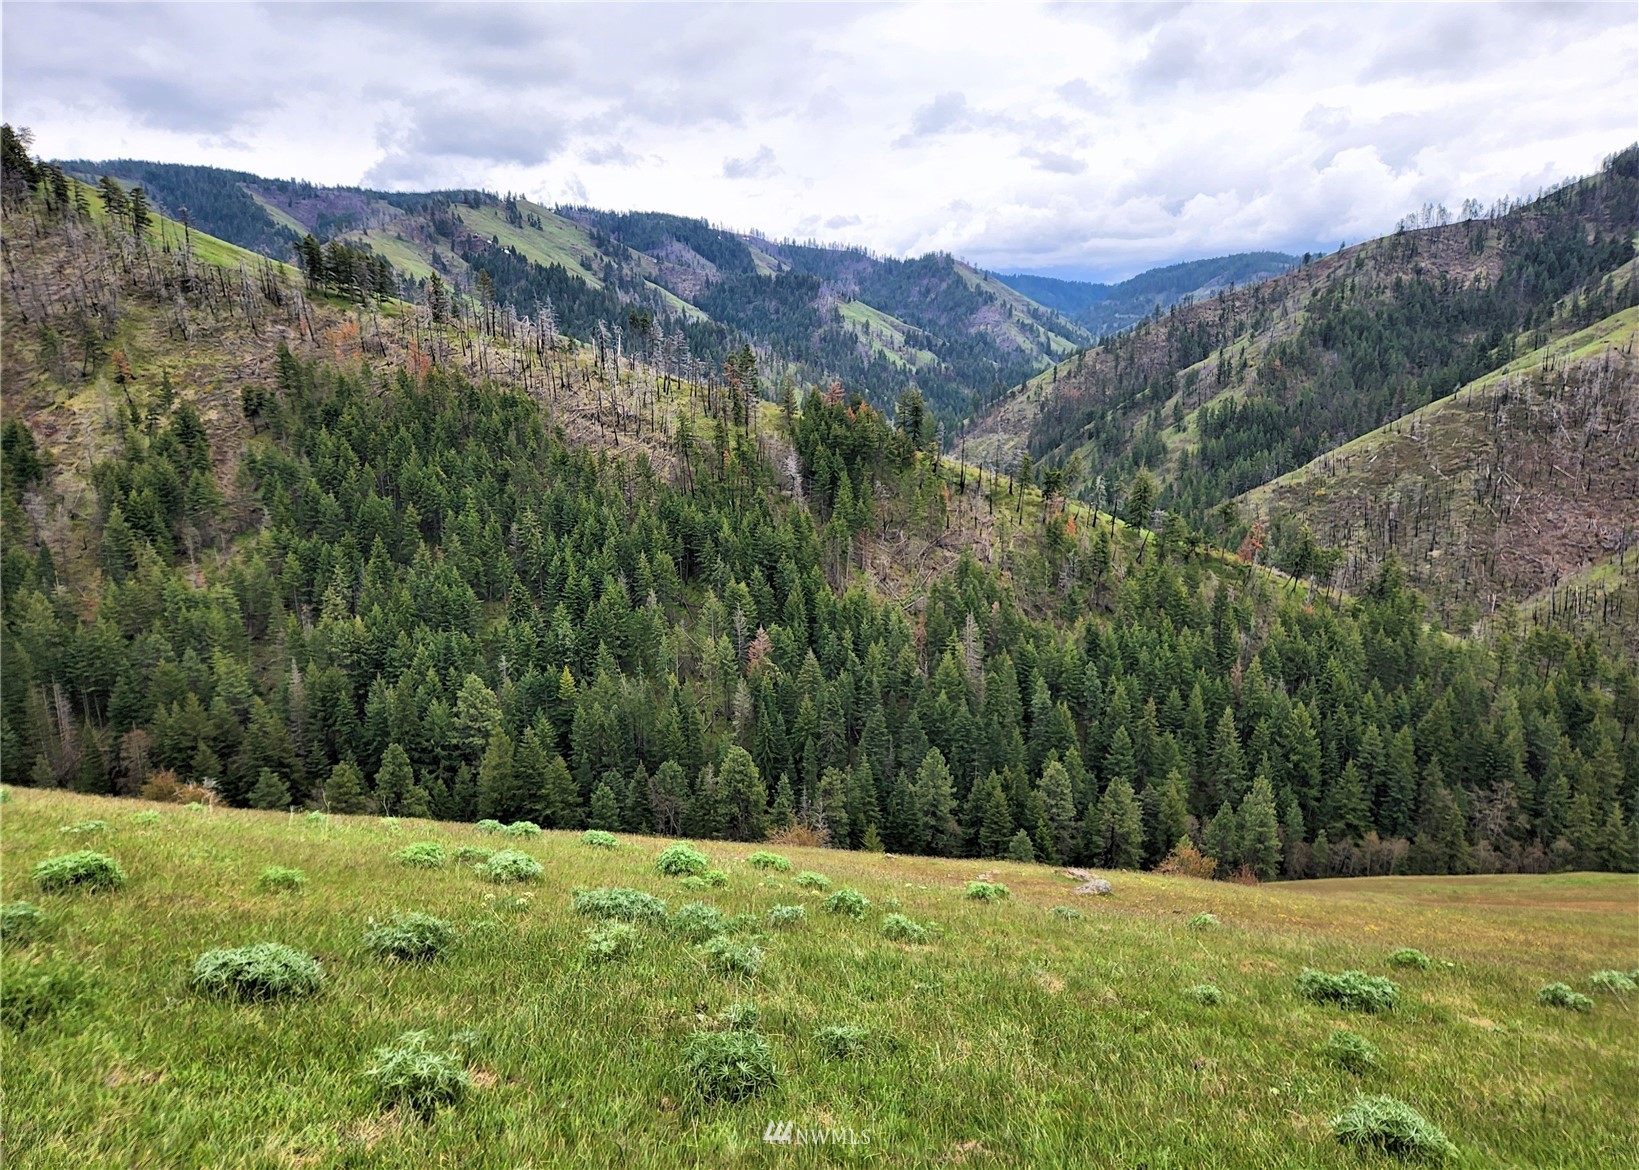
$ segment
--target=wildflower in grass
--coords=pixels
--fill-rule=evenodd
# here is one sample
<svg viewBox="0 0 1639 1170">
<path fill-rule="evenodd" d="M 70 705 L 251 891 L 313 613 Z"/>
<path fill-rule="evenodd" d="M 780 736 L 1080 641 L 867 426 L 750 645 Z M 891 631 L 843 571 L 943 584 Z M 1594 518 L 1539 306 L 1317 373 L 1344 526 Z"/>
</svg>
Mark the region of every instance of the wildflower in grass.
<svg viewBox="0 0 1639 1170">
<path fill-rule="evenodd" d="M 440 868 L 447 863 L 447 852 L 439 842 L 423 841 L 408 845 L 394 852 L 393 859 L 403 866 L 415 868 Z"/>
<path fill-rule="evenodd" d="M 700 942 L 725 932 L 725 917 L 721 911 L 706 904 L 696 902 L 686 904 L 673 911 L 667 921 L 667 930 L 691 941 Z"/>
<path fill-rule="evenodd" d="M 1639 983 L 1628 974 L 1617 970 L 1601 970 L 1589 976 L 1588 983 L 1597 990 L 1618 994 L 1629 994 L 1639 990 Z"/>
<path fill-rule="evenodd" d="M 930 935 L 928 928 L 916 922 L 905 914 L 889 913 L 881 920 L 881 934 L 892 941 L 919 944 L 928 942 Z"/>
<path fill-rule="evenodd" d="M 539 825 L 528 821 L 517 821 L 505 826 L 500 830 L 503 835 L 515 837 L 536 837 L 542 835 L 543 831 Z"/>
<path fill-rule="evenodd" d="M 590 829 L 583 833 L 580 839 L 581 844 L 589 847 L 603 849 L 615 849 L 620 844 L 614 834 L 604 830 Z"/>
<path fill-rule="evenodd" d="M 367 950 L 376 955 L 407 961 L 427 961 L 442 957 L 454 946 L 457 937 L 455 927 L 447 921 L 425 913 L 414 912 L 395 915 L 385 923 L 372 923 L 363 940 Z"/>
<path fill-rule="evenodd" d="M 322 980 L 321 968 L 317 960 L 301 950 L 279 943 L 266 942 L 245 947 L 209 951 L 197 958 L 192 971 L 192 985 L 202 992 L 248 1000 L 261 1000 L 308 995 L 319 990 Z"/>
<path fill-rule="evenodd" d="M 1051 912 L 1056 917 L 1067 920 L 1080 920 L 1083 916 L 1082 911 L 1076 908 L 1062 905 L 1052 907 Z"/>
<path fill-rule="evenodd" d="M 1541 1005 L 1581 1012 L 1591 1011 L 1594 1002 L 1587 996 L 1575 991 L 1568 985 L 1561 981 L 1544 986 L 1538 993 L 1537 1000 Z"/>
<path fill-rule="evenodd" d="M 821 874 L 811 871 L 801 871 L 794 879 L 794 884 L 800 888 L 821 891 L 828 889 L 831 885 L 830 879 Z"/>
<path fill-rule="evenodd" d="M 799 905 L 775 905 L 770 908 L 767 914 L 768 925 L 775 928 L 791 926 L 801 922 L 806 918 L 806 909 Z"/>
<path fill-rule="evenodd" d="M 544 868 L 539 861 L 527 854 L 513 850 L 500 850 L 475 867 L 480 876 L 489 881 L 498 883 L 534 881 L 544 872 Z"/>
<path fill-rule="evenodd" d="M 656 871 L 665 876 L 688 876 L 703 875 L 710 867 L 709 859 L 705 854 L 691 846 L 683 843 L 678 843 L 670 846 L 661 853 L 656 861 Z"/>
<path fill-rule="evenodd" d="M 429 1115 L 439 1107 L 456 1103 L 471 1089 L 472 1081 L 460 1056 L 454 1051 L 440 1053 L 428 1048 L 424 1032 L 409 1032 L 393 1043 L 376 1049 L 363 1076 L 372 1083 L 381 1102 L 389 1107 L 404 1104 L 423 1115 Z"/>
<path fill-rule="evenodd" d="M 76 835 L 91 835 L 109 832 L 110 827 L 106 821 L 98 819 L 80 822 L 60 827 L 59 832 L 63 834 Z"/>
<path fill-rule="evenodd" d="M 1399 948 L 1391 953 L 1388 961 L 1392 966 L 1422 970 L 1428 970 L 1431 965 L 1432 961 L 1428 955 L 1416 948 Z"/>
<path fill-rule="evenodd" d="M 7 945 L 25 945 L 42 935 L 46 920 L 39 908 L 24 900 L 0 904 L 0 943 Z"/>
<path fill-rule="evenodd" d="M 1214 984 L 1199 984 L 1187 988 L 1183 993 L 1185 998 L 1195 1003 L 1205 1006 L 1216 1006 L 1222 1003 L 1224 997 L 1222 991 Z"/>
<path fill-rule="evenodd" d="M 1004 885 L 1000 883 L 981 881 L 968 881 L 964 893 L 965 899 L 992 902 L 1004 900 L 1010 898 L 1010 890 Z"/>
<path fill-rule="evenodd" d="M 791 863 L 786 857 L 772 852 L 759 850 L 749 855 L 746 860 L 753 868 L 783 872 L 791 871 Z"/>
<path fill-rule="evenodd" d="M 737 943 L 725 936 L 720 935 L 707 940 L 697 948 L 705 962 L 708 969 L 717 974 L 733 977 L 754 978 L 764 964 L 764 952 L 756 946 Z"/>
<path fill-rule="evenodd" d="M 731 1101 L 743 1100 L 776 1086 L 778 1075 L 771 1049 L 765 1037 L 753 1029 L 695 1033 L 684 1049 L 683 1069 L 703 1098 Z"/>
<path fill-rule="evenodd" d="M 1330 1122 L 1336 1139 L 1344 1144 L 1372 1148 L 1398 1157 L 1440 1161 L 1457 1151 L 1440 1129 L 1403 1102 L 1388 1096 L 1357 1096 L 1354 1101 Z"/>
<path fill-rule="evenodd" d="M 1193 930 L 1202 930 L 1214 928 L 1222 924 L 1217 916 L 1209 912 L 1199 912 L 1188 919 L 1185 923 L 1186 928 Z"/>
<path fill-rule="evenodd" d="M 58 891 L 77 888 L 93 890 L 113 889 L 123 885 L 127 879 L 124 869 L 113 859 L 95 851 L 84 850 L 43 859 L 32 869 L 32 880 L 43 891 Z"/>
<path fill-rule="evenodd" d="M 306 883 L 306 876 L 301 869 L 282 866 L 271 866 L 264 869 L 259 875 L 256 882 L 256 889 L 261 892 L 282 892 L 299 891 Z"/>
<path fill-rule="evenodd" d="M 815 1033 L 816 1042 L 821 1051 L 833 1059 L 849 1059 L 862 1055 L 869 1047 L 870 1035 L 869 1030 L 859 1025 L 845 1024 L 823 1027 Z"/>
<path fill-rule="evenodd" d="M 624 958 L 637 948 L 639 937 L 637 929 L 627 922 L 612 921 L 586 928 L 585 933 L 586 940 L 583 950 L 588 959 L 594 962 L 609 962 Z"/>
<path fill-rule="evenodd" d="M 1389 1011 L 1396 1005 L 1399 992 L 1398 986 L 1391 980 L 1354 970 L 1333 974 L 1306 968 L 1297 979 L 1297 989 L 1304 997 L 1320 1003 L 1331 1003 L 1347 1009 L 1373 1013 Z"/>
<path fill-rule="evenodd" d="M 1352 1031 L 1341 1029 L 1333 1032 L 1319 1050 L 1321 1055 L 1353 1073 L 1360 1074 L 1378 1068 L 1380 1061 L 1378 1049 L 1363 1037 Z"/>
<path fill-rule="evenodd" d="M 612 888 L 575 889 L 570 893 L 573 912 L 589 917 L 630 921 L 658 921 L 665 918 L 667 906 L 664 900 L 634 889 L 616 887 Z"/>
<path fill-rule="evenodd" d="M 857 890 L 849 887 L 843 887 L 832 894 L 824 901 L 823 908 L 829 913 L 855 918 L 862 918 L 870 905 L 870 900 Z"/>
</svg>

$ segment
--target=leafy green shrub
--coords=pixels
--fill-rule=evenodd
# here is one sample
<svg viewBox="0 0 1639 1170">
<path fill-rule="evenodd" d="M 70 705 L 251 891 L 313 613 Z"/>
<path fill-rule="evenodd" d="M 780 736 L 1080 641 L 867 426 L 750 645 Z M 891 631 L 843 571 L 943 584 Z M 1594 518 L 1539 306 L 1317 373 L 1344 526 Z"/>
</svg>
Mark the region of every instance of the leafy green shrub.
<svg viewBox="0 0 1639 1170">
<path fill-rule="evenodd" d="M 305 820 L 310 823 L 323 824 L 328 823 L 329 817 L 324 811 L 314 810 L 306 813 Z"/>
<path fill-rule="evenodd" d="M 762 925 L 762 920 L 755 914 L 747 913 L 729 917 L 724 920 L 722 932 L 730 934 L 754 932 Z"/>
<path fill-rule="evenodd" d="M 868 1029 L 857 1025 L 846 1024 L 823 1027 L 816 1032 L 816 1043 L 822 1052 L 833 1059 L 849 1059 L 863 1054 L 869 1046 L 870 1036 Z"/>
<path fill-rule="evenodd" d="M 60 827 L 59 832 L 63 834 L 76 835 L 90 835 L 104 833 L 110 831 L 110 825 L 104 820 L 89 820 Z"/>
<path fill-rule="evenodd" d="M 408 961 L 426 961 L 442 957 L 454 946 L 457 936 L 456 928 L 447 921 L 425 913 L 413 912 L 395 915 L 383 924 L 372 923 L 363 940 L 366 949 L 379 956 Z"/>
<path fill-rule="evenodd" d="M 605 830 L 589 829 L 583 833 L 580 839 L 581 844 L 590 847 L 602 849 L 614 849 L 618 847 L 619 842 L 615 835 Z"/>
<path fill-rule="evenodd" d="M 533 822 L 525 821 L 517 821 L 503 827 L 500 831 L 503 835 L 515 837 L 536 837 L 542 835 L 543 831 L 539 825 Z"/>
<path fill-rule="evenodd" d="M 1378 1049 L 1361 1035 L 1348 1030 L 1341 1029 L 1333 1032 L 1319 1050 L 1320 1054 L 1348 1071 L 1358 1074 L 1364 1073 L 1378 1067 L 1380 1060 Z"/>
<path fill-rule="evenodd" d="M 505 827 L 502 823 L 497 820 L 489 818 L 478 820 L 473 826 L 476 831 L 484 833 L 500 833 L 504 831 Z"/>
<path fill-rule="evenodd" d="M 116 888 L 126 883 L 126 874 L 122 867 L 110 857 L 94 851 L 82 850 L 45 859 L 36 864 L 32 871 L 32 880 L 43 891 L 58 891 L 78 887 L 93 890 Z"/>
<path fill-rule="evenodd" d="M 1559 982 L 1544 986 L 1539 992 L 1537 998 L 1539 1004 L 1581 1012 L 1591 1011 L 1594 1002 L 1587 996 L 1575 991 L 1567 984 Z"/>
<path fill-rule="evenodd" d="M 639 937 L 637 929 L 627 922 L 609 921 L 585 929 L 584 953 L 593 962 L 607 962 L 624 958 L 636 948 Z"/>
<path fill-rule="evenodd" d="M 1335 974 L 1305 968 L 1297 978 L 1297 990 L 1305 997 L 1319 1003 L 1332 1003 L 1346 1009 L 1374 1013 L 1392 1010 L 1397 1002 L 1399 989 L 1392 980 L 1355 970 L 1348 970 Z"/>
<path fill-rule="evenodd" d="M 842 887 L 832 894 L 824 901 L 823 908 L 829 913 L 846 916 L 857 919 L 863 917 L 870 904 L 870 900 L 857 890 L 849 887 Z"/>
<path fill-rule="evenodd" d="M 425 1032 L 411 1032 L 402 1036 L 393 1044 L 377 1048 L 363 1076 L 372 1083 L 381 1102 L 390 1107 L 403 1103 L 424 1116 L 429 1115 L 442 1105 L 455 1104 L 471 1088 L 472 1082 L 461 1057 L 454 1051 L 439 1053 L 427 1047 Z"/>
<path fill-rule="evenodd" d="M 1212 929 L 1222 924 L 1217 916 L 1209 912 L 1199 912 L 1188 919 L 1185 923 L 1186 928 L 1194 930 Z"/>
<path fill-rule="evenodd" d="M 160 823 L 162 819 L 161 814 L 156 810 L 144 810 L 132 815 L 131 820 L 133 825 L 148 826 Z"/>
<path fill-rule="evenodd" d="M 705 854 L 691 846 L 683 843 L 677 843 L 670 846 L 659 855 L 656 861 L 656 872 L 666 876 L 687 876 L 704 874 L 710 867 L 709 859 Z"/>
<path fill-rule="evenodd" d="M 1438 1128 L 1406 1104 L 1390 1096 L 1357 1096 L 1354 1101 L 1330 1122 L 1336 1139 L 1347 1145 L 1370 1147 L 1399 1157 L 1438 1161 L 1456 1153 L 1455 1147 Z"/>
<path fill-rule="evenodd" d="M 731 1004 L 718 1015 L 718 1021 L 724 1028 L 737 1031 L 756 1031 L 760 1024 L 760 1011 L 755 1004 L 738 1001 Z"/>
<path fill-rule="evenodd" d="M 799 905 L 775 905 L 770 908 L 767 914 L 768 924 L 772 927 L 785 927 L 794 925 L 806 919 L 806 909 Z"/>
<path fill-rule="evenodd" d="M 776 1086 L 778 1075 L 771 1049 L 765 1037 L 754 1029 L 695 1033 L 685 1047 L 683 1068 L 701 1095 L 708 1099 L 736 1101 L 750 1097 Z"/>
<path fill-rule="evenodd" d="M 909 917 L 902 914 L 890 913 L 881 920 L 881 934 L 892 941 L 919 944 L 927 942 L 930 937 L 930 931 L 924 926 L 919 924 Z"/>
<path fill-rule="evenodd" d="M 725 915 L 716 908 L 702 903 L 694 902 L 679 907 L 672 912 L 667 922 L 668 930 L 690 941 L 700 942 L 725 932 Z"/>
<path fill-rule="evenodd" d="M 1596 990 L 1619 994 L 1629 994 L 1639 990 L 1639 982 L 1626 973 L 1616 970 L 1604 970 L 1593 973 L 1588 979 L 1588 983 Z"/>
<path fill-rule="evenodd" d="M 1067 920 L 1080 920 L 1083 916 L 1082 911 L 1076 908 L 1062 905 L 1052 907 L 1051 912 L 1056 917 Z"/>
<path fill-rule="evenodd" d="M 1010 897 L 1010 891 L 1006 886 L 1000 883 L 981 881 L 968 881 L 964 893 L 966 899 L 990 902 L 1004 900 Z"/>
<path fill-rule="evenodd" d="M 319 990 L 322 980 L 320 965 L 311 955 L 284 944 L 266 942 L 245 947 L 208 951 L 195 961 L 192 971 L 192 982 L 195 988 L 205 993 L 249 1000 L 261 1000 L 312 994 Z"/>
<path fill-rule="evenodd" d="M 789 860 L 784 856 L 768 851 L 759 850 L 749 855 L 746 860 L 753 868 L 781 872 L 789 872 L 792 868 Z"/>
<path fill-rule="evenodd" d="M 1422 970 L 1428 970 L 1432 961 L 1428 955 L 1416 948 L 1399 948 L 1391 953 L 1388 960 L 1392 966 Z"/>
<path fill-rule="evenodd" d="M 0 997 L 0 1022 L 15 1030 L 21 1030 L 55 1015 L 67 1015 L 90 995 L 91 986 L 83 970 L 78 965 L 59 961 L 29 963 L 7 963 L 0 973 L 0 984 L 5 991 Z"/>
<path fill-rule="evenodd" d="M 476 864 L 488 861 L 494 855 L 494 850 L 468 845 L 461 845 L 455 850 L 454 857 L 455 862 L 459 864 Z"/>
<path fill-rule="evenodd" d="M 40 937 L 47 922 L 39 908 L 25 901 L 0 904 L 0 942 L 9 945 L 25 945 Z"/>
<path fill-rule="evenodd" d="M 300 891 L 307 881 L 306 876 L 301 869 L 281 866 L 269 866 L 262 871 L 255 882 L 256 889 L 261 892 L 275 892 Z"/>
<path fill-rule="evenodd" d="M 650 920 L 658 921 L 665 917 L 667 907 L 664 901 L 646 893 L 631 888 L 615 887 L 614 888 L 574 889 L 571 895 L 572 908 L 576 913 L 594 918 L 631 921 Z"/>
<path fill-rule="evenodd" d="M 1223 1002 L 1223 992 L 1214 984 L 1199 984 L 1187 988 L 1183 993 L 1186 999 L 1204 1006 L 1217 1006 Z"/>
<path fill-rule="evenodd" d="M 424 841 L 408 845 L 396 851 L 392 856 L 401 865 L 414 868 L 440 868 L 447 863 L 447 854 L 440 842 Z"/>
<path fill-rule="evenodd" d="M 764 952 L 754 945 L 740 944 L 725 936 L 720 935 L 709 939 L 697 948 L 710 971 L 717 974 L 733 977 L 755 978 L 764 963 Z"/>
<path fill-rule="evenodd" d="M 728 883 L 729 878 L 727 873 L 718 869 L 708 869 L 702 873 L 689 875 L 682 878 L 679 883 L 680 887 L 689 890 L 706 890 L 723 886 Z"/>
<path fill-rule="evenodd" d="M 822 891 L 829 889 L 831 885 L 830 879 L 821 874 L 811 871 L 802 871 L 795 876 L 794 884 L 800 888 Z"/>
<path fill-rule="evenodd" d="M 525 853 L 513 850 L 500 850 L 475 867 L 480 876 L 489 881 L 498 883 L 534 881 L 544 872 L 544 868 L 539 861 Z"/>
</svg>

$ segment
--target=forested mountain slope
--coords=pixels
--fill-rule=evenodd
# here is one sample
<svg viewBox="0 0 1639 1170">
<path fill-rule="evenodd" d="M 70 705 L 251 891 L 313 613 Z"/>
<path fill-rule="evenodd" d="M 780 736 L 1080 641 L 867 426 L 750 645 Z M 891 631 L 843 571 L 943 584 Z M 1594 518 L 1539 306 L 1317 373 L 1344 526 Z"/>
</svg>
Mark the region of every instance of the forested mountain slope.
<svg viewBox="0 0 1639 1170">
<path fill-rule="evenodd" d="M 754 349 L 773 398 L 783 383 L 839 379 L 883 407 L 914 386 L 949 433 L 968 417 L 975 391 L 991 394 L 1034 373 L 1091 339 L 1086 329 L 947 255 L 933 254 L 904 262 L 855 249 L 774 242 L 681 216 L 647 212 L 615 213 L 584 207 L 547 208 L 520 198 L 465 190 L 414 194 L 330 188 L 208 168 L 123 160 L 61 163 L 67 172 L 93 182 L 105 173 L 128 185 L 142 185 L 158 209 L 176 217 L 184 208 L 197 227 L 277 258 L 291 259 L 303 233 L 365 249 L 392 264 L 396 294 L 423 303 L 433 274 L 457 292 L 489 297 L 527 319 L 548 311 L 556 328 L 583 341 L 606 340 L 679 369 L 692 363 L 715 370 L 746 343 Z"/>
<path fill-rule="evenodd" d="M 1157 863 L 1189 839 L 1227 872 L 1270 877 L 1341 873 L 1633 866 L 1639 779 L 1639 684 L 1632 666 L 1539 632 L 1483 644 L 1431 630 L 1392 558 L 1356 598 L 1336 607 L 1163 530 L 1156 539 L 991 477 L 984 488 L 939 462 L 916 395 L 898 403 L 895 423 L 855 395 L 813 387 L 782 411 L 747 407 L 747 378 L 696 383 L 513 320 L 478 302 L 426 308 L 240 266 L 226 245 L 100 207 L 47 168 L 22 171 L 9 151 L 7 178 L 0 768 L 19 783 L 224 800 L 272 809 L 296 805 L 756 840 L 777 830 L 857 848 L 1136 866 Z M 862 567 L 909 530 L 941 534 L 979 507 L 992 517 L 1005 575 L 969 556 L 917 592 L 890 597 Z"/>
</svg>

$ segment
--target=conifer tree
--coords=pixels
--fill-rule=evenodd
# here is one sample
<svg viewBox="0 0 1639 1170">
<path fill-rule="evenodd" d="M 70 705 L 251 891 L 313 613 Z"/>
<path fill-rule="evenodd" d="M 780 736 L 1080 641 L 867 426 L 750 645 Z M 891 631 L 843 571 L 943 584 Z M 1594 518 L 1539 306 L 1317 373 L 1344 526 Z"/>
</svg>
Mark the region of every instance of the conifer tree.
<svg viewBox="0 0 1639 1170">
<path fill-rule="evenodd" d="M 330 812 L 345 815 L 363 813 L 367 806 L 368 796 L 361 771 L 350 758 L 335 765 L 324 787 L 325 804 Z"/>
<path fill-rule="evenodd" d="M 1262 880 L 1269 881 L 1279 876 L 1282 860 L 1282 850 L 1273 791 L 1268 775 L 1261 771 L 1254 779 L 1251 789 L 1238 810 L 1237 817 L 1241 847 L 1239 860 L 1250 868 Z"/>
<path fill-rule="evenodd" d="M 956 856 L 961 846 L 961 830 L 955 819 L 953 782 L 943 755 L 937 748 L 930 748 L 922 760 L 913 790 L 916 804 L 922 819 L 922 840 L 929 852 L 939 856 Z"/>
<path fill-rule="evenodd" d="M 999 858 L 1004 856 L 1014 835 L 1015 828 L 1011 805 L 1003 789 L 999 776 L 992 772 L 984 784 L 981 817 L 977 839 L 978 855 L 987 858 Z"/>
<path fill-rule="evenodd" d="M 620 827 L 620 812 L 618 799 L 607 775 L 593 790 L 587 822 L 589 828 L 616 832 Z"/>
<path fill-rule="evenodd" d="M 248 803 L 251 808 L 263 810 L 282 810 L 288 808 L 291 802 L 291 793 L 283 778 L 271 769 L 263 768 L 249 794 Z"/>
<path fill-rule="evenodd" d="M 477 814 L 480 819 L 495 819 L 509 822 L 520 818 L 524 810 L 514 808 L 511 803 L 514 790 L 514 744 L 504 730 L 497 726 L 490 735 L 477 774 Z"/>
<path fill-rule="evenodd" d="M 1142 862 L 1145 844 L 1145 835 L 1141 810 L 1128 781 L 1119 776 L 1110 781 L 1101 799 L 1099 809 L 1102 828 L 1101 863 L 1115 868 L 1136 869 Z"/>
<path fill-rule="evenodd" d="M 724 758 L 718 781 L 726 808 L 728 833 L 732 839 L 746 841 L 762 840 L 767 829 L 767 800 L 766 787 L 757 766 L 748 752 L 737 745 L 730 747 Z"/>
</svg>

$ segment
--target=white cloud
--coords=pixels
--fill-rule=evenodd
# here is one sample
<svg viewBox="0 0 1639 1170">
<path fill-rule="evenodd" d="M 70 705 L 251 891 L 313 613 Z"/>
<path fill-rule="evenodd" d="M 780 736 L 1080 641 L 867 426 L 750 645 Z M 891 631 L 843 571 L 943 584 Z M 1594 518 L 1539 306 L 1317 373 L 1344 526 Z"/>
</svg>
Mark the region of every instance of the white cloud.
<svg viewBox="0 0 1639 1170">
<path fill-rule="evenodd" d="M 889 254 L 944 247 L 990 267 L 1115 277 L 1171 260 L 1246 248 L 1306 249 L 1383 232 L 1415 205 L 1532 192 L 1544 179 L 1585 172 L 1633 138 L 1638 34 L 1630 5 L 1296 6 L 925 6 L 55 5 L 4 4 L 4 117 L 36 129 L 41 149 L 56 157 L 145 157 L 223 165 L 283 177 L 404 187 L 474 186 L 706 216 L 716 222 L 866 245 Z"/>
</svg>

